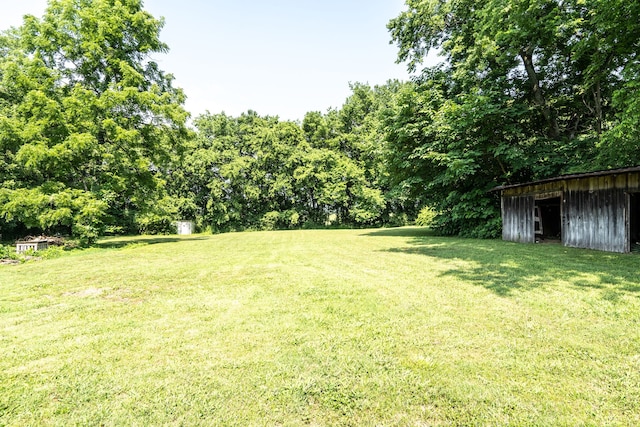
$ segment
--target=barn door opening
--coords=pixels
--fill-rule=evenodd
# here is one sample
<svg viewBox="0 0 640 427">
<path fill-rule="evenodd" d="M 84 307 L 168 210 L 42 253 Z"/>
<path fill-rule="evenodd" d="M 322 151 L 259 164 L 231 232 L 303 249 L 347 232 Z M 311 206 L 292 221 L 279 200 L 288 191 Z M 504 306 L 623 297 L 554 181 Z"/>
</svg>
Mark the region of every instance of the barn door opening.
<svg viewBox="0 0 640 427">
<path fill-rule="evenodd" d="M 561 196 L 553 196 L 555 197 L 537 198 L 535 202 L 534 222 L 536 242 L 561 242 L 562 230 L 562 224 L 561 217 L 562 213 L 561 206 Z"/>
<path fill-rule="evenodd" d="M 630 250 L 633 252 L 640 252 L 640 193 L 629 193 L 629 214 Z"/>
</svg>

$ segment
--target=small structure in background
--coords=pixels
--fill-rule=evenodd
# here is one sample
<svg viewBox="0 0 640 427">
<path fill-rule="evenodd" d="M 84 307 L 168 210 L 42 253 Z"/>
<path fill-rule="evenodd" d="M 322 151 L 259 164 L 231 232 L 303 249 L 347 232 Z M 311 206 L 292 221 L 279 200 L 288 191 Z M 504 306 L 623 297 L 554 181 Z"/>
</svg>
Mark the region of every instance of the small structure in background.
<svg viewBox="0 0 640 427">
<path fill-rule="evenodd" d="M 640 246 L 640 166 L 587 173 L 565 175 L 533 182 L 498 187 L 494 190 L 501 191 L 503 240 L 532 243 L 546 241 L 557 241 L 566 246 L 624 253 L 634 251 Z"/>
<path fill-rule="evenodd" d="M 49 245 L 49 239 L 40 237 L 36 238 L 31 238 L 27 240 L 21 241 L 16 242 L 16 253 L 22 253 L 26 252 L 30 250 L 36 251 L 48 249 Z"/>
<path fill-rule="evenodd" d="M 177 221 L 176 224 L 177 230 L 177 234 L 182 235 L 189 235 L 193 233 L 195 228 L 194 225 L 193 221 L 187 221 L 183 220 L 181 221 Z"/>
</svg>

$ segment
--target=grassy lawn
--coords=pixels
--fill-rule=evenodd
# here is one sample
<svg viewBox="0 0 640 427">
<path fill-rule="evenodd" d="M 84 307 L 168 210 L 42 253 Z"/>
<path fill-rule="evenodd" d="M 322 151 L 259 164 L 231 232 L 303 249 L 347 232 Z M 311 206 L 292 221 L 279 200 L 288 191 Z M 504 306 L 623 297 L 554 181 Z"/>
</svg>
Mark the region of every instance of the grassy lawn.
<svg viewBox="0 0 640 427">
<path fill-rule="evenodd" d="M 432 237 L 421 228 L 237 233 L 209 236 L 126 238 L 101 241 L 100 247 L 15 266 L 0 266 L 0 426 L 45 425 L 165 425 L 296 426 L 300 425 L 399 426 L 481 425 L 640 425 L 640 256 L 570 249 L 554 245 L 523 245 L 505 242 Z"/>
</svg>

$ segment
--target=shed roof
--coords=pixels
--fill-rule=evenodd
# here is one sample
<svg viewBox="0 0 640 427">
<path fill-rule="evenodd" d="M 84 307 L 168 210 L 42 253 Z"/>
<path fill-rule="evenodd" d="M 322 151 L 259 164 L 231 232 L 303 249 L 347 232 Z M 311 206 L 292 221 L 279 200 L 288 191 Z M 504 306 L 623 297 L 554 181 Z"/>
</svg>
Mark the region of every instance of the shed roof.
<svg viewBox="0 0 640 427">
<path fill-rule="evenodd" d="M 499 186 L 492 189 L 491 191 L 497 191 L 506 189 L 515 188 L 532 185 L 540 184 L 569 179 L 575 179 L 593 177 L 611 175 L 615 175 L 632 172 L 640 172 L 640 166 L 633 166 L 633 167 L 605 170 L 583 173 L 568 174 L 555 177 L 524 183 Z"/>
</svg>

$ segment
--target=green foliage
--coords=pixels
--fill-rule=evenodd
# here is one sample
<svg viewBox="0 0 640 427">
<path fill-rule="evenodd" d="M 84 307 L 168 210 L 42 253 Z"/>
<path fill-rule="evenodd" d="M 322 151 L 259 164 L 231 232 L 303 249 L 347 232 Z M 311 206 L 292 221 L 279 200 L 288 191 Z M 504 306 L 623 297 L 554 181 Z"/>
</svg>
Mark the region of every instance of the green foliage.
<svg viewBox="0 0 640 427">
<path fill-rule="evenodd" d="M 186 146 L 184 157 L 172 169 L 167 180 L 169 193 L 176 203 L 179 215 L 192 218 L 204 229 L 209 227 L 213 231 L 253 229 L 280 229 L 331 223 L 341 226 L 358 226 L 380 224 L 393 208 L 389 208 L 388 178 L 384 168 L 381 131 L 378 116 L 382 106 L 390 103 L 398 84 L 391 82 L 386 86 L 373 88 L 360 84 L 352 85 L 353 94 L 341 110 L 330 110 L 325 114 L 309 112 L 301 124 L 281 121 L 276 117 L 261 117 L 252 110 L 236 118 L 221 114 L 206 114 L 196 118 L 197 137 Z"/>
<path fill-rule="evenodd" d="M 44 250 L 38 251 L 37 250 L 36 254 L 39 258 L 44 259 L 53 259 L 58 258 L 64 256 L 67 249 L 63 246 L 51 246 Z"/>
<path fill-rule="evenodd" d="M 20 188 L 16 189 L 0 188 L 0 218 L 7 222 L 19 221 L 28 228 L 42 230 L 49 234 L 54 234 L 58 232 L 69 232 L 77 238 L 84 244 L 89 244 L 95 241 L 102 231 L 103 222 L 106 215 L 107 205 L 103 201 L 96 199 L 94 194 L 80 190 L 69 189 L 60 184 L 56 185 L 50 183 L 42 186 L 30 189 Z"/>
<path fill-rule="evenodd" d="M 154 53 L 164 52 L 168 49 L 158 38 L 163 23 L 144 11 L 140 0 L 117 1 L 51 0 L 42 19 L 27 15 L 21 28 L 3 33 L 0 40 L 0 147 L 4 157 L 0 162 L 0 181 L 4 182 L 0 198 L 4 201 L 0 205 L 3 227 L 49 230 L 63 228 L 86 244 L 95 241 L 104 224 L 119 227 L 130 227 L 131 218 L 152 206 L 161 193 L 159 174 L 189 135 L 185 125 L 187 114 L 182 107 L 184 94 L 172 86 L 172 77 L 163 73 L 149 57 Z"/>
<path fill-rule="evenodd" d="M 151 208 L 139 213 L 135 219 L 135 224 L 137 228 L 137 232 L 141 234 L 153 235 L 158 234 L 176 234 L 176 218 L 178 218 L 177 209 L 174 205 L 172 198 L 166 197 L 160 200 Z"/>
<path fill-rule="evenodd" d="M 620 112 L 614 126 L 606 130 L 598 147 L 598 166 L 605 168 L 640 164 L 640 100 L 637 95 L 640 90 L 640 68 L 638 64 L 628 65 L 624 74 L 630 80 L 625 86 L 614 93 L 612 103 Z"/>
<path fill-rule="evenodd" d="M 295 210 L 284 211 L 286 212 L 270 211 L 263 215 L 260 221 L 260 229 L 265 230 L 287 229 L 292 228 L 296 228 L 299 226 L 300 216 Z"/>
<path fill-rule="evenodd" d="M 428 206 L 424 206 L 420 211 L 415 221 L 416 225 L 424 227 L 431 227 L 437 215 L 437 211 L 432 208 Z"/>
<path fill-rule="evenodd" d="M 19 256 L 16 252 L 15 244 L 14 246 L 8 245 L 4 245 L 0 244 L 0 260 L 18 260 Z"/>
<path fill-rule="evenodd" d="M 26 16 L 21 27 L 0 33 L 0 187 L 0 230 L 7 236 L 41 232 L 70 234 L 82 244 L 91 244 L 101 233 L 170 233 L 177 218 L 193 219 L 201 230 L 283 229 L 315 226 L 355 227 L 412 222 L 424 205 L 438 212 L 429 225 L 443 234 L 482 237 L 499 236 L 499 200 L 492 187 L 548 177 L 562 173 L 640 164 L 640 100 L 640 70 L 637 59 L 637 41 L 640 37 L 640 4 L 621 0 L 406 0 L 406 10 L 387 24 L 401 60 L 416 72 L 427 54 L 437 48 L 446 63 L 424 70 L 410 83 L 391 81 L 377 87 L 355 82 L 341 109 L 307 113 L 301 123 L 285 122 L 250 111 L 238 117 L 208 113 L 195 119 L 196 134 L 187 129 L 183 93 L 151 58 L 169 48 L 158 38 L 164 22 L 143 10 L 142 0 L 50 0 L 43 18 Z"/>
<path fill-rule="evenodd" d="M 518 146 L 521 134 L 516 125 L 522 112 L 516 109 L 502 109 L 499 102 L 507 102 L 495 94 L 479 95 L 460 95 L 451 100 L 450 73 L 435 69 L 424 82 L 413 87 L 408 86 L 398 93 L 395 106 L 386 112 L 385 120 L 387 133 L 387 159 L 389 172 L 396 186 L 421 205 L 429 205 L 441 214 L 432 226 L 444 234 L 489 237 L 496 237 L 496 233 L 485 229 L 486 221 L 498 215 L 496 195 L 488 191 L 496 185 L 498 177 L 503 176 L 506 164 L 519 169 L 528 168 L 523 149 Z"/>
<path fill-rule="evenodd" d="M 280 219 L 280 213 L 276 211 L 270 211 L 265 214 L 261 219 L 260 224 L 261 222 L 261 229 L 266 230 L 275 230 Z"/>
<path fill-rule="evenodd" d="M 375 188 L 371 188 L 364 186 L 360 186 L 355 194 L 353 206 L 349 211 L 354 223 L 360 225 L 369 225 L 374 224 L 376 220 L 380 217 L 386 205 L 385 199 L 381 190 Z"/>
<path fill-rule="evenodd" d="M 441 213 L 433 225 L 443 233 L 470 236 L 497 236 L 499 228 L 499 199 L 488 191 L 495 186 L 554 176 L 561 173 L 638 164 L 638 101 L 634 95 L 638 90 L 637 41 L 640 31 L 640 7 L 634 2 L 589 0 L 558 1 L 554 0 L 517 1 L 505 0 L 475 1 L 407 0 L 407 9 L 389 23 L 388 27 L 399 49 L 398 60 L 407 61 L 408 69 L 416 70 L 430 50 L 438 49 L 447 62 L 441 66 L 425 69 L 413 87 L 407 87 L 397 92 L 396 101 L 385 114 L 388 169 L 395 185 Z"/>
<path fill-rule="evenodd" d="M 17 253 L 15 245 L 0 245 L 0 260 L 10 260 L 22 262 L 35 258 L 38 259 L 52 259 L 60 257 L 64 254 L 67 249 L 63 246 L 50 246 L 46 249 L 37 251 L 30 249 L 22 253 Z"/>
</svg>

